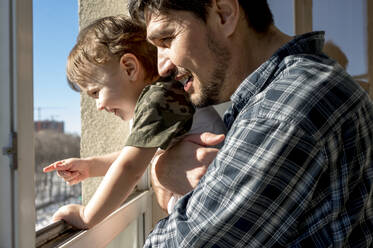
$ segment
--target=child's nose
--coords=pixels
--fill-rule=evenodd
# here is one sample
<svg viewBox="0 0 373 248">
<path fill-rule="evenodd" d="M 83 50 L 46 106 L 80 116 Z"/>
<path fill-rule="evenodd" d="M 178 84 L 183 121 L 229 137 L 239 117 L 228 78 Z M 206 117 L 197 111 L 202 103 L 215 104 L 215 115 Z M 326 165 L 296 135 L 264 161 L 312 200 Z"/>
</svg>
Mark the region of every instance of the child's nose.
<svg viewBox="0 0 373 248">
<path fill-rule="evenodd" d="M 100 111 L 104 109 L 105 109 L 105 108 L 101 101 L 99 100 L 101 99 L 96 99 L 96 106 L 97 110 L 101 110 Z"/>
</svg>

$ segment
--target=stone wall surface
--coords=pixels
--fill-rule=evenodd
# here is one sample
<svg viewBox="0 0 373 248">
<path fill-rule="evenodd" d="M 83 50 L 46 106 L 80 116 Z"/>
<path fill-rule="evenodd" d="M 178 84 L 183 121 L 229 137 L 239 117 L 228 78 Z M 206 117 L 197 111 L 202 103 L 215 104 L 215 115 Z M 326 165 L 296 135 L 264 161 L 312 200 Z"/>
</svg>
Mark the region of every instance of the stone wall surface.
<svg viewBox="0 0 373 248">
<path fill-rule="evenodd" d="M 106 154 L 111 152 L 120 150 L 122 148 L 128 133 L 128 124 L 112 114 L 102 111 L 98 111 L 94 100 L 83 93 L 81 96 L 81 123 L 82 127 L 81 136 L 81 157 L 88 157 L 94 155 Z M 80 30 L 95 20 L 109 15 L 128 14 L 127 9 L 127 1 L 123 0 L 79 0 L 79 22 Z M 97 188 L 102 178 L 92 178 L 83 182 L 83 204 L 87 203 Z"/>
</svg>

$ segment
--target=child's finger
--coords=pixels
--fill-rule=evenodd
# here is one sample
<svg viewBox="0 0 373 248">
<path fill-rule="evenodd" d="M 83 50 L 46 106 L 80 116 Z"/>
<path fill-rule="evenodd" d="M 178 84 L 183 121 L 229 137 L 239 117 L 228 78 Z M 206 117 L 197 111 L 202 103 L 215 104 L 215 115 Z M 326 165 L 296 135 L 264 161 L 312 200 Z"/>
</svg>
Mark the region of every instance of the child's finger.
<svg viewBox="0 0 373 248">
<path fill-rule="evenodd" d="M 57 171 L 57 175 L 60 177 L 64 178 L 66 181 L 66 177 L 67 178 L 71 177 L 72 172 L 68 171 Z"/>
<path fill-rule="evenodd" d="M 83 179 L 84 181 L 84 178 L 82 174 L 78 172 L 77 171 L 77 176 L 72 177 L 67 183 L 69 184 L 67 185 L 74 185 L 80 183 Z"/>
<path fill-rule="evenodd" d="M 69 181 L 66 183 L 70 186 L 74 185 L 80 182 L 79 180 L 72 180 L 70 181 Z"/>
<path fill-rule="evenodd" d="M 80 176 L 80 173 L 78 172 L 71 172 L 69 176 L 64 176 L 64 180 L 68 182 L 74 180 Z"/>
<path fill-rule="evenodd" d="M 80 183 L 81 180 L 74 179 L 72 180 L 67 182 L 68 185 L 70 186 Z"/>
<path fill-rule="evenodd" d="M 71 166 L 72 165 L 64 160 L 60 161 L 59 161 L 55 163 L 55 169 L 58 170 L 69 170 Z"/>
<path fill-rule="evenodd" d="M 43 172 L 49 172 L 53 171 L 57 169 L 57 164 L 63 163 L 61 162 L 63 161 L 58 161 L 56 162 L 55 162 L 43 168 Z"/>
<path fill-rule="evenodd" d="M 49 172 L 55 170 L 54 165 L 52 164 L 50 165 L 49 165 L 43 168 L 43 171 L 44 173 Z"/>
<path fill-rule="evenodd" d="M 64 160 L 60 161 L 58 161 L 48 166 L 43 169 L 44 172 L 48 172 L 58 170 L 58 171 L 65 170 L 69 170 L 71 166 L 71 165 Z"/>
</svg>

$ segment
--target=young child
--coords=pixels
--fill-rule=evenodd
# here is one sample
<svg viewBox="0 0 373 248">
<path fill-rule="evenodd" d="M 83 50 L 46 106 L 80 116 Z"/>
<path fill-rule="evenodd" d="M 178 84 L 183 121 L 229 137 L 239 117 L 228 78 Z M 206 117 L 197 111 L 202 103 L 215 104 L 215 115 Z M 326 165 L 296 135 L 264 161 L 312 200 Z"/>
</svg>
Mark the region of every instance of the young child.
<svg viewBox="0 0 373 248">
<path fill-rule="evenodd" d="M 54 220 L 63 219 L 75 227 L 83 229 L 89 228 L 98 223 L 123 203 L 144 173 L 151 160 L 158 149 L 167 149 L 175 139 L 187 133 L 191 128 L 193 120 L 194 108 L 190 103 L 181 83 L 174 81 L 161 80 L 157 72 L 157 50 L 146 41 L 146 33 L 144 27 L 134 23 L 122 16 L 112 16 L 99 19 L 80 32 L 77 41 L 68 58 L 67 69 L 67 78 L 72 88 L 86 93 L 96 99 L 97 110 L 105 110 L 113 113 L 123 119 L 133 121 L 131 132 L 122 151 L 102 156 L 80 159 L 74 158 L 58 161 L 44 168 L 44 172 L 56 171 L 70 184 L 75 184 L 89 177 L 104 176 L 103 180 L 87 206 L 72 204 L 60 208 L 54 215 Z M 212 114 L 208 113 L 212 118 L 211 122 L 215 124 L 215 131 L 225 131 L 222 121 Z"/>
</svg>

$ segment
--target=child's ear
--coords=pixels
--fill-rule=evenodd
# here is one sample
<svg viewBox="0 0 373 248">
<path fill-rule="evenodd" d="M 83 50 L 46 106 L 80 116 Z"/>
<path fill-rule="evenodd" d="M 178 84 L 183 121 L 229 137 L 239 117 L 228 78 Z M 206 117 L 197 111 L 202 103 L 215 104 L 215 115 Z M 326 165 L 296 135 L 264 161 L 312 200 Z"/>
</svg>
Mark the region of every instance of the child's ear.
<svg viewBox="0 0 373 248">
<path fill-rule="evenodd" d="M 126 75 L 129 79 L 131 81 L 137 81 L 139 77 L 141 68 L 141 65 L 139 61 L 136 56 L 130 53 L 127 53 L 123 55 L 120 60 L 120 65 L 121 67 L 124 71 Z"/>
</svg>

